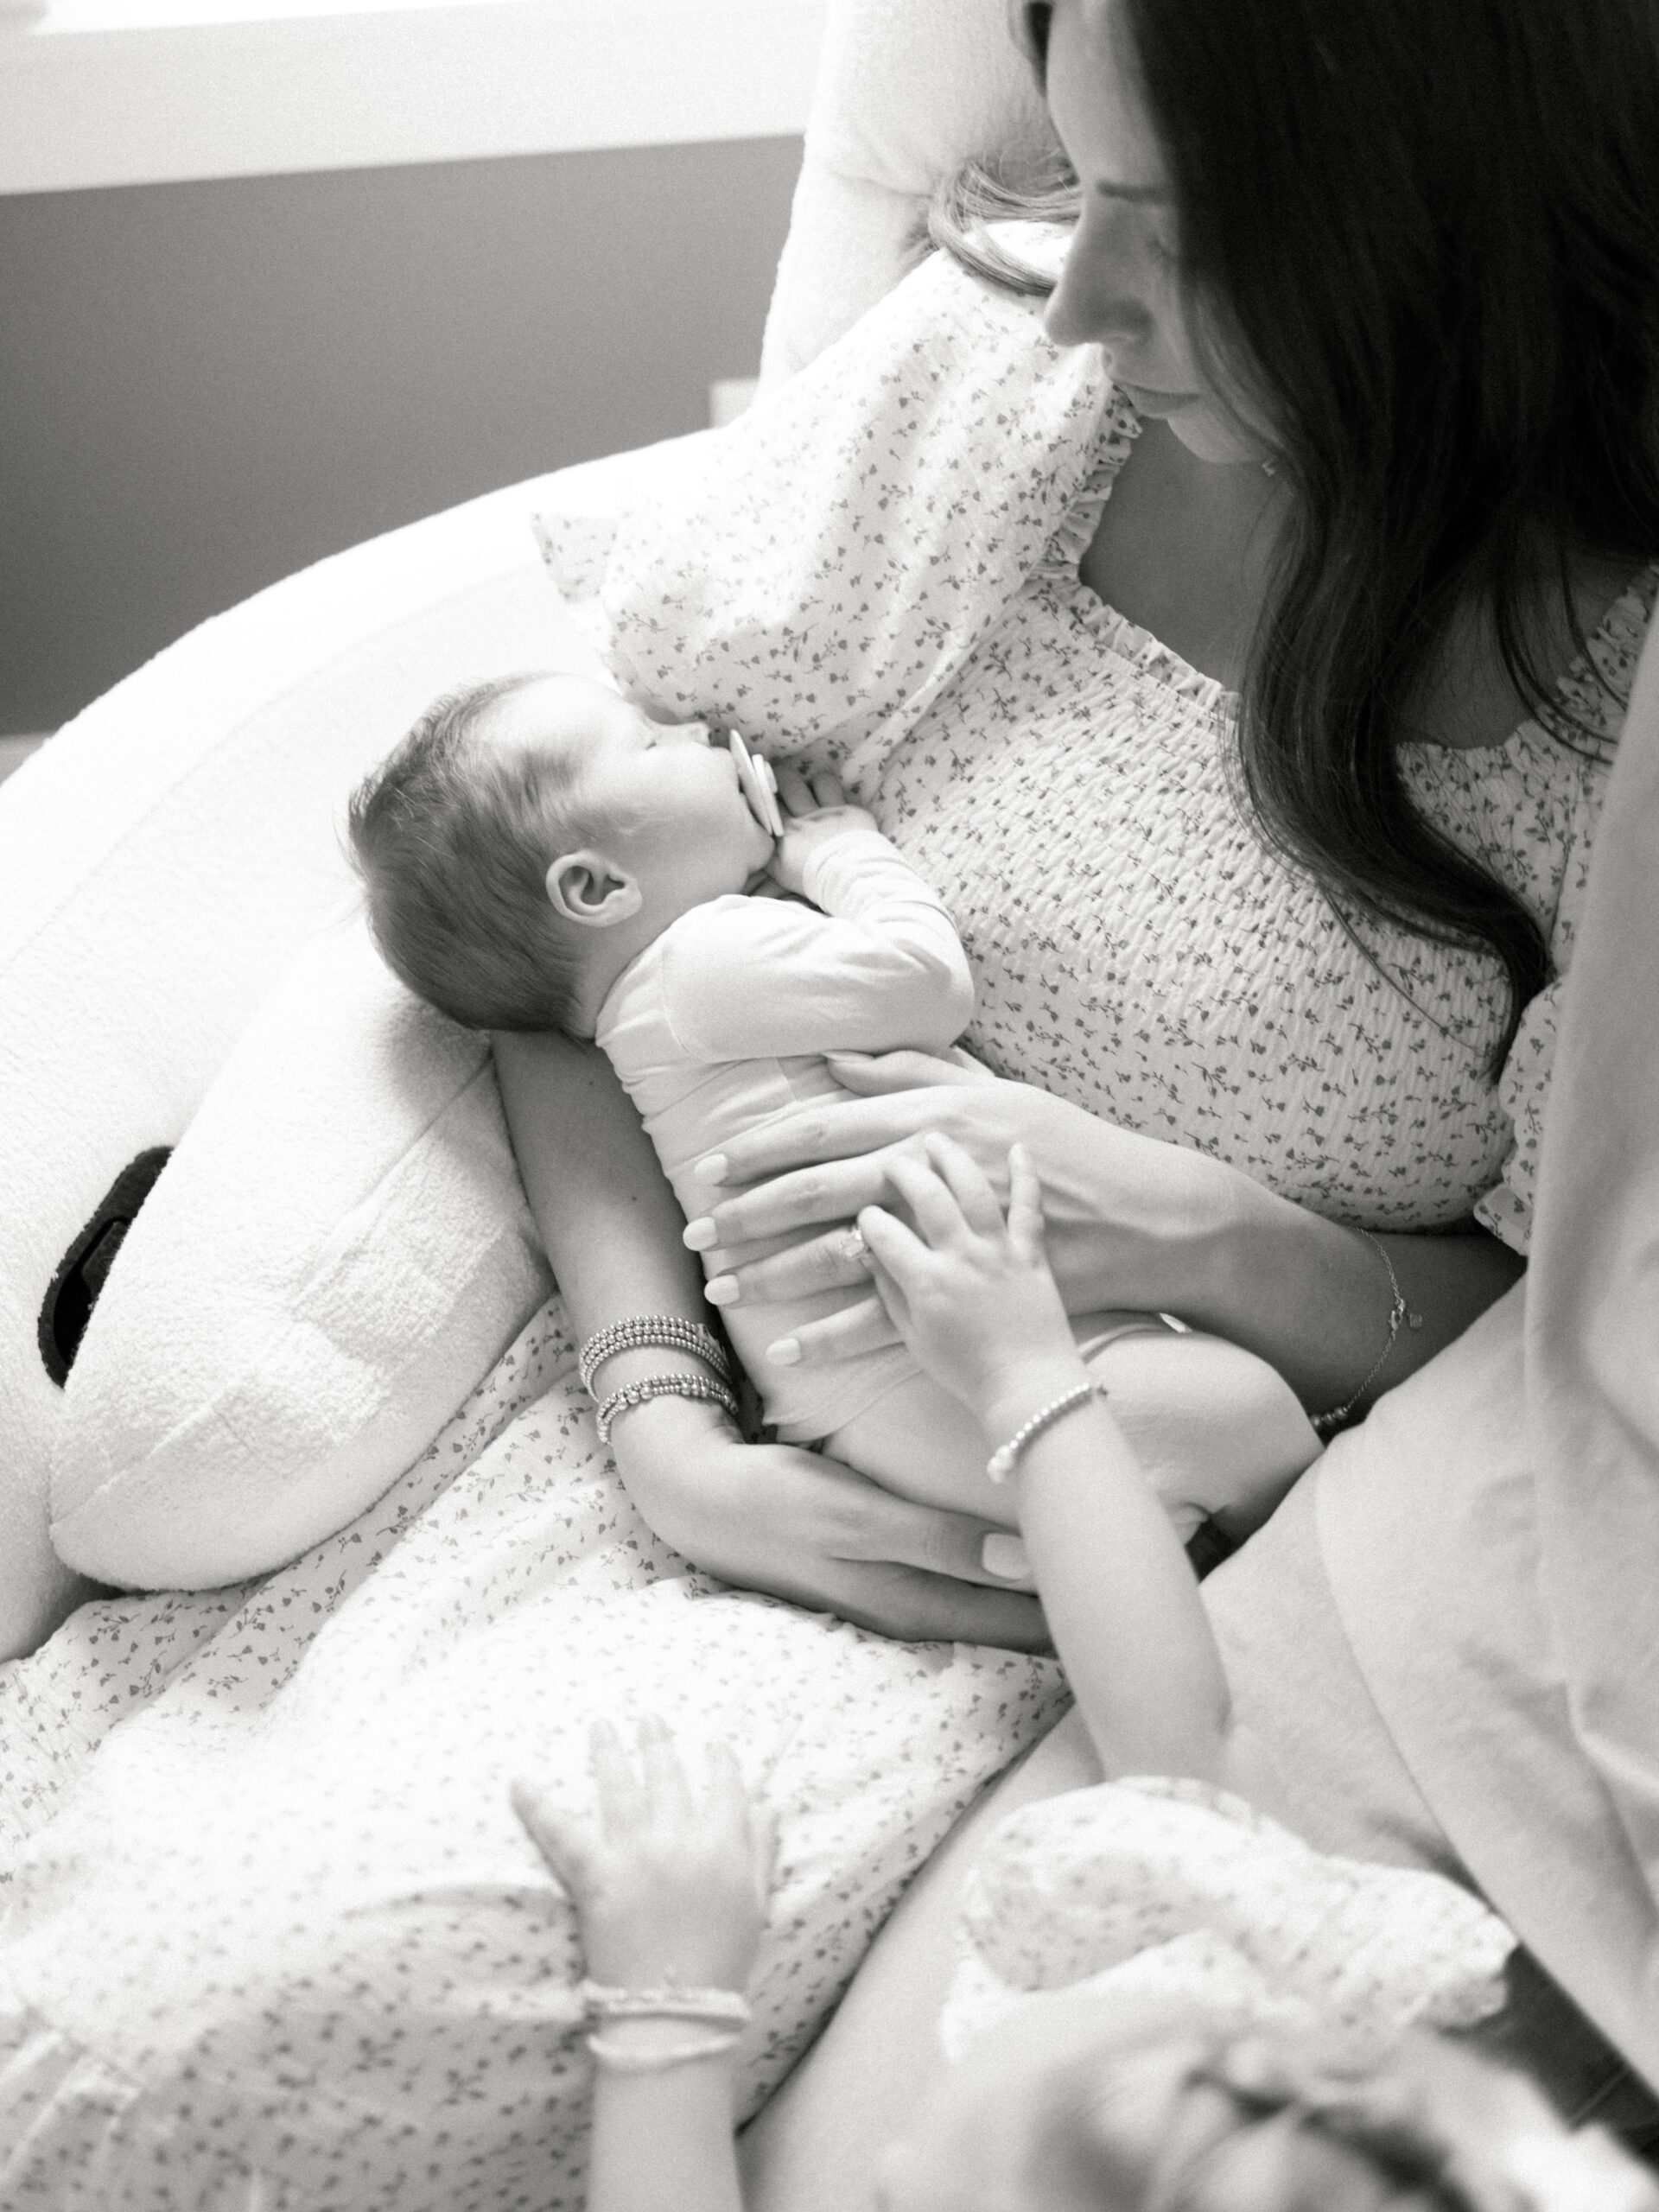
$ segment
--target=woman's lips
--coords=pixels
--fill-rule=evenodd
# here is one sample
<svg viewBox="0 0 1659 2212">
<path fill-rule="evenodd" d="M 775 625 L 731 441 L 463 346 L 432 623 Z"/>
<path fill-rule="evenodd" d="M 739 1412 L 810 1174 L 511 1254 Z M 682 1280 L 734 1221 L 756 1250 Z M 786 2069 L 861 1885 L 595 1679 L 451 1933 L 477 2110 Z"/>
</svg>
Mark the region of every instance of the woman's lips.
<svg viewBox="0 0 1659 2212">
<path fill-rule="evenodd" d="M 1154 416 L 1167 416 L 1201 400 L 1204 395 L 1197 392 L 1174 392 L 1139 386 L 1114 377 L 1116 388 L 1138 412 Z"/>
</svg>

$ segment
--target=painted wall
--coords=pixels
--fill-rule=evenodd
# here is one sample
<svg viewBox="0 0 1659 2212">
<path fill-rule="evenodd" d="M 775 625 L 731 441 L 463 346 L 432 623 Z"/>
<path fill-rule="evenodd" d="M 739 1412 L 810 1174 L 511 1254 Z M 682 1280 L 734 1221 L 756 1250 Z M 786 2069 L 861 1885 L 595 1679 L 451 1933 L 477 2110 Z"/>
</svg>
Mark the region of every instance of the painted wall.
<svg viewBox="0 0 1659 2212">
<path fill-rule="evenodd" d="M 53 728 L 184 629 L 302 564 L 385 529 L 542 470 L 700 427 L 712 379 L 752 374 L 800 156 L 799 139 L 777 139 L 0 198 L 0 734 Z"/>
</svg>

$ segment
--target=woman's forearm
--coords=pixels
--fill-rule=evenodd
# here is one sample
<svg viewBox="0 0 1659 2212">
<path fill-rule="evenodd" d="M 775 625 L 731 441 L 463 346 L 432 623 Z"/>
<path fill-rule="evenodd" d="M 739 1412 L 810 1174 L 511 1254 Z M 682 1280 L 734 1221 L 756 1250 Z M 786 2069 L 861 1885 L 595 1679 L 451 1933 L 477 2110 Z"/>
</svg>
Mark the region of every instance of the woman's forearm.
<svg viewBox="0 0 1659 2212">
<path fill-rule="evenodd" d="M 1211 1299 L 1200 1295 L 1181 1317 L 1213 1330 L 1268 1360 L 1289 1382 L 1314 1415 L 1353 1402 L 1356 1414 L 1431 1359 L 1509 1289 L 1525 1269 L 1523 1259 L 1484 1232 L 1366 1236 L 1252 1185 L 1244 1185 L 1236 1219 L 1218 1243 Z M 1409 1313 L 1390 1338 L 1395 1280 Z"/>
<path fill-rule="evenodd" d="M 493 1039 L 497 1071 L 512 1139 L 527 1197 L 575 1330 L 581 1335 L 632 1313 L 662 1311 L 700 1320 L 706 1316 L 701 1267 L 681 1243 L 682 1216 L 634 1109 L 601 1053 L 562 1037 L 511 1034 Z"/>
</svg>

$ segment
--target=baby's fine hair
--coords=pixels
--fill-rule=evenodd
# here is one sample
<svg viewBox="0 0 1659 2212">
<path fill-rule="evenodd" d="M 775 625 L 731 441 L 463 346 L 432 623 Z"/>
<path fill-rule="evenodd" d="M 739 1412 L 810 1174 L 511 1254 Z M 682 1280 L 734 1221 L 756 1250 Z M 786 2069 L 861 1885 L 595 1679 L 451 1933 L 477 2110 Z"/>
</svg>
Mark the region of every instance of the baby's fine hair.
<svg viewBox="0 0 1659 2212">
<path fill-rule="evenodd" d="M 347 826 L 351 855 L 365 887 L 371 929 L 390 968 L 422 999 L 470 1028 L 535 1032 L 566 1026 L 580 979 L 582 950 L 548 900 L 544 875 L 552 857 L 584 840 L 578 794 L 555 758 L 486 742 L 484 728 L 496 705 L 541 677 L 523 672 L 461 689 L 437 699 L 350 799 Z"/>
</svg>

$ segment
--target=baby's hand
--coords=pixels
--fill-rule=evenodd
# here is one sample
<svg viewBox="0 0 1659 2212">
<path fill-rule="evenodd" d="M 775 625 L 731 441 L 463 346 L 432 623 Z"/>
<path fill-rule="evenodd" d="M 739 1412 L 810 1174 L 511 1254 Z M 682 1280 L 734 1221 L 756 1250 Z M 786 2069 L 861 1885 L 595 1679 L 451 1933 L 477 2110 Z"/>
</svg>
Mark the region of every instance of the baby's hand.
<svg viewBox="0 0 1659 2212">
<path fill-rule="evenodd" d="M 887 1172 L 914 1224 L 909 1228 L 882 1207 L 867 1206 L 858 1216 L 877 1290 L 890 1318 L 925 1370 L 981 1418 L 1021 1382 L 1052 1376 L 1059 1389 L 1082 1376 L 1071 1326 L 1044 1251 L 1041 1188 L 1024 1146 L 1009 1150 L 1010 1196 L 1006 1222 L 995 1192 L 971 1155 L 954 1140 L 930 1132 L 920 1152 L 896 1154 Z"/>
<path fill-rule="evenodd" d="M 599 1829 L 555 1802 L 540 1786 L 521 1779 L 512 1785 L 512 1807 L 576 1909 L 588 1976 L 601 1983 L 633 1989 L 664 1985 L 744 1989 L 764 1929 L 775 1849 L 775 1831 L 770 1813 L 750 1801 L 732 1751 L 722 1744 L 711 1749 L 707 1789 L 694 1793 L 664 1724 L 652 1718 L 638 1728 L 638 1765 L 607 1722 L 594 1725 L 589 1754 L 599 1800 Z"/>
<path fill-rule="evenodd" d="M 811 852 L 819 844 L 854 826 L 874 830 L 876 825 L 866 810 L 848 804 L 839 778 L 831 771 L 817 771 L 809 776 L 791 766 L 777 771 L 779 798 L 785 823 L 769 865 L 769 871 L 785 890 L 804 896 L 804 871 Z"/>
</svg>

